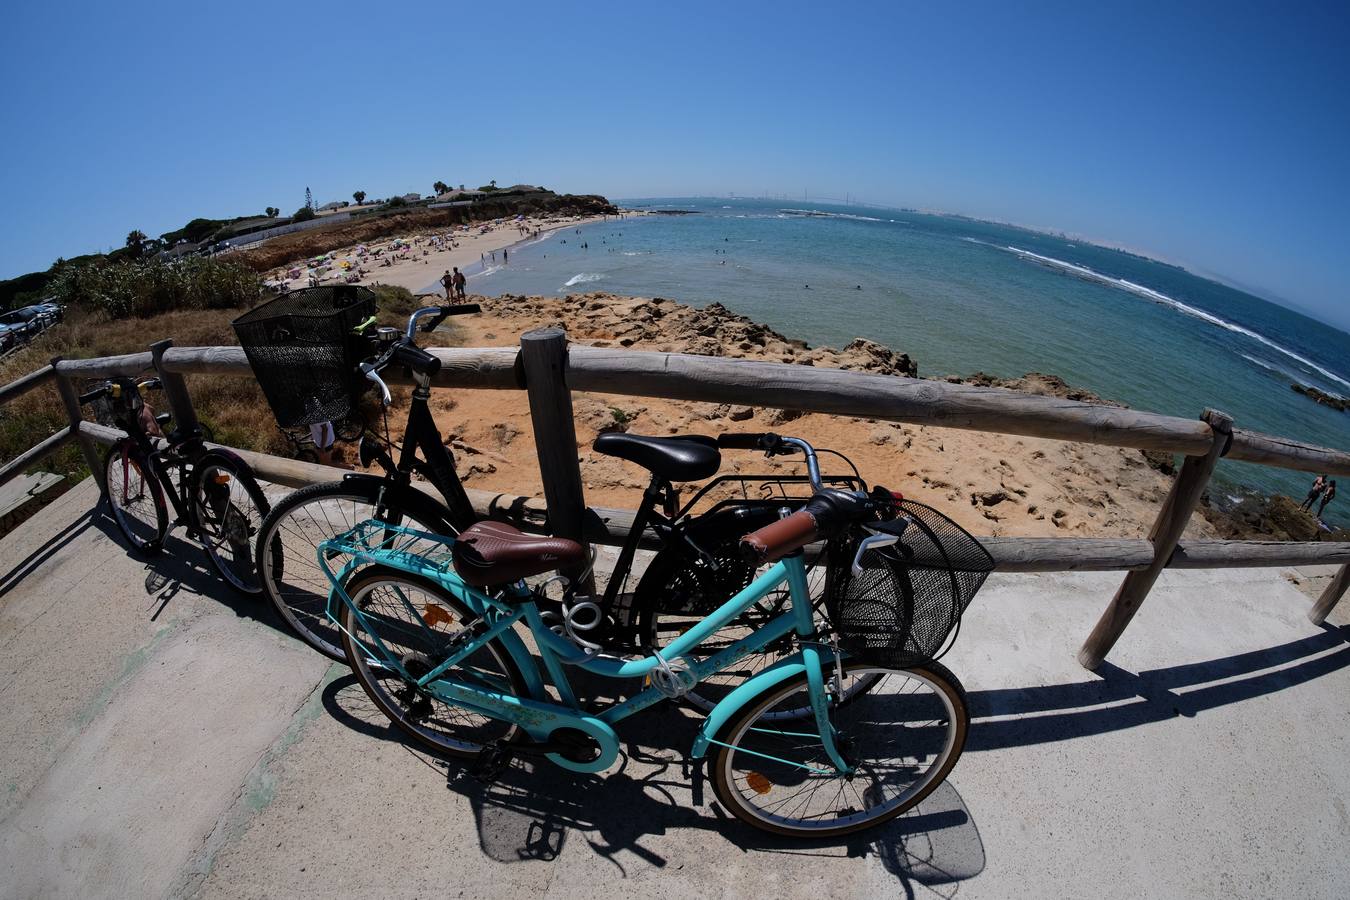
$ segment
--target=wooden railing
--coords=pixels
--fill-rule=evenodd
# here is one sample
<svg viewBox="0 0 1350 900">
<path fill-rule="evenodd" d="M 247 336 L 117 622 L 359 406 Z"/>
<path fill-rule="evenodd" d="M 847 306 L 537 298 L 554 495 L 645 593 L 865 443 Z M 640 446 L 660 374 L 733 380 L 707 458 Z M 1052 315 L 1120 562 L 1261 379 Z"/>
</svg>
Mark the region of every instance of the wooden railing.
<svg viewBox="0 0 1350 900">
<path fill-rule="evenodd" d="M 1197 420 L 990 388 L 833 369 L 679 354 L 569 346 L 562 329 L 543 329 L 523 335 L 520 349 L 432 349 L 442 362 L 435 386 L 527 391 L 545 501 L 472 490 L 468 493 L 480 515 L 512 521 L 520 527 L 607 545 L 621 543 L 633 525 L 633 511 L 587 507 L 578 459 L 571 395 L 577 391 L 768 407 L 1179 453 L 1186 457 L 1146 539 L 983 537 L 999 572 L 1124 571 L 1128 574 L 1077 656 L 1083 665 L 1094 670 L 1115 644 L 1164 568 L 1217 568 L 1338 563 L 1342 567 L 1308 614 L 1320 625 L 1350 585 L 1350 542 L 1181 541 L 1181 536 L 1220 458 L 1330 474 L 1350 475 L 1350 453 L 1240 429 L 1224 413 L 1209 409 Z M 81 419 L 73 380 L 158 371 L 175 421 L 190 425 L 197 420 L 182 376 L 189 374 L 252 376 L 244 351 L 236 347 L 175 348 L 163 340 L 144 353 L 84 360 L 60 360 L 0 389 L 0 404 L 54 379 L 72 423 L 0 469 L 0 484 L 74 440 L 104 488 L 94 443 L 113 443 L 122 433 Z M 343 470 L 239 450 L 261 478 L 296 487 L 340 478 Z"/>
</svg>

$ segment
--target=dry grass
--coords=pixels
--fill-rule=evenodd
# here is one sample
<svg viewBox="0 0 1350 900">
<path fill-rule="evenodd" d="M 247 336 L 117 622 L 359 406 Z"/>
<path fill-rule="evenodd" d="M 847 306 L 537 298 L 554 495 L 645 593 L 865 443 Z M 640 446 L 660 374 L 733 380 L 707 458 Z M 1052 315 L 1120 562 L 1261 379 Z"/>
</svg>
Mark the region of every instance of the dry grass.
<svg viewBox="0 0 1350 900">
<path fill-rule="evenodd" d="M 238 344 L 230 322 L 245 310 L 196 310 L 176 311 L 144 319 L 110 319 L 105 313 L 72 309 L 67 319 L 0 364 L 0 385 L 47 365 L 53 356 L 84 358 L 143 352 L 157 339 L 172 338 L 178 347 Z M 186 378 L 199 418 L 210 427 L 219 443 L 240 448 L 285 455 L 288 446 L 258 385 L 248 377 L 193 375 Z M 68 421 L 54 387 L 48 386 L 28 394 L 0 408 L 0 459 L 9 460 L 66 425 Z M 380 323 L 402 327 L 409 313 L 421 303 L 403 289 L 380 288 Z M 38 468 L 79 479 L 88 473 L 77 448 L 71 445 Z M 453 346 L 461 341 L 454 329 L 418 336 L 423 346 Z"/>
</svg>

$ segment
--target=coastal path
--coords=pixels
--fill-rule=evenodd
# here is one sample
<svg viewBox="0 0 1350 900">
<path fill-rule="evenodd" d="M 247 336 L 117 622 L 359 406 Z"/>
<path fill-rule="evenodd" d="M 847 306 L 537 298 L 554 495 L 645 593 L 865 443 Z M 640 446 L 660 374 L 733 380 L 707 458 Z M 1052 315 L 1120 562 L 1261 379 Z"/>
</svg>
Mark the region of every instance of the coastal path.
<svg viewBox="0 0 1350 900">
<path fill-rule="evenodd" d="M 842 844 L 779 843 L 726 817 L 675 751 L 698 720 L 675 706 L 657 707 L 627 723 L 622 763 L 600 777 L 579 777 L 521 762 L 489 786 L 399 740 L 342 666 L 331 665 L 283 632 L 266 604 L 241 599 L 201 567 L 200 554 L 171 536 L 164 556 L 147 563 L 126 551 L 91 478 L 0 541 L 0 637 L 7 647 L 0 697 L 0 897 L 492 896 L 503 897 L 840 896 L 1339 897 L 1350 870 L 1350 714 L 1350 622 L 1339 608 L 1320 626 L 1308 622 L 1308 605 L 1335 569 L 1165 570 L 1111 660 L 1089 673 L 1072 653 L 1118 576 L 1110 573 L 995 573 L 970 610 L 947 662 L 966 684 L 974 717 L 967 750 L 947 783 L 910 815 Z"/>
</svg>

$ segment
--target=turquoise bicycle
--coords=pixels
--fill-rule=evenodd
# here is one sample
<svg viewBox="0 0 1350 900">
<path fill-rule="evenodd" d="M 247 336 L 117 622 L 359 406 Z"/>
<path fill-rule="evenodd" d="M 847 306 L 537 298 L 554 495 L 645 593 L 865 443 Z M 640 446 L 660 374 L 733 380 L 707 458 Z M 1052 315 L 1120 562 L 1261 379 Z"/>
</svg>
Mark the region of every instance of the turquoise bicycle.
<svg viewBox="0 0 1350 900">
<path fill-rule="evenodd" d="M 452 539 L 371 519 L 321 544 L 317 558 L 332 586 L 327 614 L 339 625 L 351 667 L 369 696 L 400 730 L 442 755 L 473 761 L 478 777 L 493 779 L 514 755 L 541 755 L 566 770 L 597 773 L 613 764 L 621 752 L 616 723 L 663 700 L 679 698 L 700 681 L 787 637 L 797 651 L 737 686 L 710 711 L 693 743 L 691 757 L 708 759 L 716 797 L 737 818 L 772 833 L 817 838 L 847 834 L 890 820 L 923 800 L 951 771 L 964 747 L 969 721 L 962 685 L 934 659 L 992 562 L 964 547 L 954 556 L 950 519 L 935 520 L 921 504 L 898 505 L 889 494 L 821 490 L 803 508 L 743 538 L 746 555 L 767 569 L 742 591 L 652 655 L 638 660 L 616 657 L 575 642 L 568 635 L 591 611 L 574 609 L 561 625 L 548 625 L 535 602 L 548 583 L 530 588 L 523 579 L 586 561 L 583 547 L 565 539 L 529 536 L 499 522 L 479 522 Z M 787 586 L 788 602 L 779 614 L 710 656 L 691 652 L 753 605 Z M 643 679 L 643 690 L 601 708 L 589 710 L 579 702 L 565 671 L 569 665 L 608 679 Z M 830 625 L 816 622 L 801 550 L 821 539 L 831 545 Z M 518 628 L 522 623 L 538 653 L 532 655 Z M 328 564 L 339 557 L 346 563 L 336 572 Z"/>
</svg>

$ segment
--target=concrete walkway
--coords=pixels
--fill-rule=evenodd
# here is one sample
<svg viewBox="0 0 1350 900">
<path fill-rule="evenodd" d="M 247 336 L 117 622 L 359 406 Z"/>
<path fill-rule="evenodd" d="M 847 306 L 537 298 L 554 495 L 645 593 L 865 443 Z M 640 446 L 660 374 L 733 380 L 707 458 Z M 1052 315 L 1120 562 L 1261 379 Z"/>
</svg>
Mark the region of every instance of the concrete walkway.
<svg viewBox="0 0 1350 900">
<path fill-rule="evenodd" d="M 176 540 L 149 566 L 129 555 L 86 481 L 0 543 L 0 790 L 0 897 L 519 896 L 843 896 L 1340 897 L 1350 870 L 1350 649 L 1343 610 L 1325 630 L 1306 622 L 1309 598 L 1293 584 L 1325 573 L 1274 571 L 1167 572 L 1102 672 L 1089 674 L 1074 662 L 1075 651 L 1119 580 L 1113 575 L 993 577 L 964 621 L 958 646 L 945 661 L 966 683 L 976 717 L 965 754 L 946 785 L 911 815 L 839 846 L 776 841 L 727 819 L 681 758 L 697 720 L 677 708 L 655 708 L 625 724 L 628 756 L 606 777 L 585 778 L 520 763 L 491 788 L 398 741 L 350 677 L 280 632 L 268 610 L 237 597 L 202 568 L 200 552 Z"/>
</svg>

